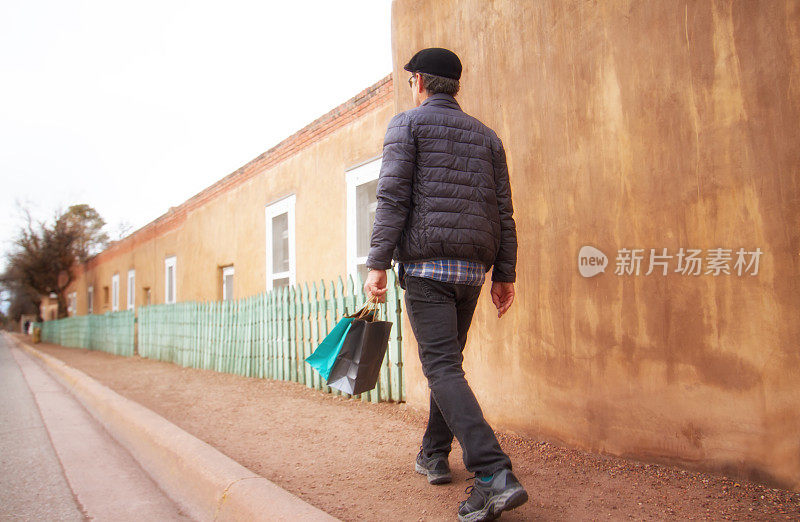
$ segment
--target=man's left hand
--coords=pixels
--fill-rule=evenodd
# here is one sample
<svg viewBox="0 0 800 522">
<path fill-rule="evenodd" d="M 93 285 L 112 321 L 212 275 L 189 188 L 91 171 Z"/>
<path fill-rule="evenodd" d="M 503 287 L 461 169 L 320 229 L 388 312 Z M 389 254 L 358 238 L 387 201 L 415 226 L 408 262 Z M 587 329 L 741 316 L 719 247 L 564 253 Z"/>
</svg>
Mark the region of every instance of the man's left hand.
<svg viewBox="0 0 800 522">
<path fill-rule="evenodd" d="M 375 296 L 378 298 L 378 302 L 385 302 L 385 296 L 387 289 L 387 279 L 386 270 L 377 269 L 373 269 L 369 271 L 366 281 L 364 284 L 364 293 L 368 296 Z"/>
</svg>

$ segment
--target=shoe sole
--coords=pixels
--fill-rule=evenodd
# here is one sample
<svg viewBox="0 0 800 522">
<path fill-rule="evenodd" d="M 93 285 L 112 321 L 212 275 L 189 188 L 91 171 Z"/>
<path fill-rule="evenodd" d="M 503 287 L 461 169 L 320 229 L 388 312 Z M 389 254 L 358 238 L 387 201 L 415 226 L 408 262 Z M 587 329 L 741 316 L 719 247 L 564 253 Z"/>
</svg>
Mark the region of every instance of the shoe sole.
<svg viewBox="0 0 800 522">
<path fill-rule="evenodd" d="M 452 481 L 452 476 L 450 473 L 444 474 L 440 474 L 428 471 L 426 468 L 422 467 L 419 463 L 415 463 L 415 471 L 420 474 L 426 475 L 429 483 L 433 485 L 437 485 L 449 483 Z"/>
<path fill-rule="evenodd" d="M 459 522 L 481 522 L 494 520 L 500 517 L 502 512 L 514 509 L 524 504 L 528 499 L 528 495 L 524 488 L 518 487 L 507 491 L 491 499 L 483 509 L 466 515 L 458 515 Z"/>
</svg>

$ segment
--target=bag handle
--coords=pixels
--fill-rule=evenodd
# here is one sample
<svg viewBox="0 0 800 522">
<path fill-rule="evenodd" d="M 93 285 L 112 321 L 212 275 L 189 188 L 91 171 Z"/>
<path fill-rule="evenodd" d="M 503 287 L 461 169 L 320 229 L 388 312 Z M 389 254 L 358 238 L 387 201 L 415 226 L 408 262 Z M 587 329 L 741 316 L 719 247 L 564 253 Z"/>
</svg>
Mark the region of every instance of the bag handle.
<svg viewBox="0 0 800 522">
<path fill-rule="evenodd" d="M 361 310 L 359 314 L 354 318 L 359 319 L 363 319 L 370 311 L 374 311 L 373 320 L 374 322 L 377 318 L 380 314 L 380 306 L 377 296 L 371 295 L 367 301 L 365 305 Z"/>
</svg>

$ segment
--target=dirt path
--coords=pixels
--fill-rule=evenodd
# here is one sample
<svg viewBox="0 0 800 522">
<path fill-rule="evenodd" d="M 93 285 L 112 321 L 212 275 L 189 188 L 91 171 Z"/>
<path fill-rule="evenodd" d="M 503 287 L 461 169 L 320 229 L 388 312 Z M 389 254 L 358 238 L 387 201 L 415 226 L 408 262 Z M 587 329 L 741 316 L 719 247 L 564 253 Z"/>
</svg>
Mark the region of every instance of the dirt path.
<svg viewBox="0 0 800 522">
<path fill-rule="evenodd" d="M 454 520 L 458 503 L 465 498 L 464 489 L 468 484 L 457 442 L 450 459 L 455 479 L 450 485 L 432 486 L 412 469 L 424 424 L 423 416 L 401 404 L 369 404 L 335 397 L 292 383 L 262 380 L 187 368 L 137 357 L 130 358 L 40 343 L 37 347 L 95 378 L 121 394 L 149 408 L 255 472 L 342 520 Z M 532 498 L 525 506 L 503 515 L 502 520 L 653 520 L 669 519 L 800 520 L 800 494 L 734 481 L 721 477 L 586 453 L 537 441 L 499 434 L 501 444 L 511 457 L 518 477 Z"/>
</svg>

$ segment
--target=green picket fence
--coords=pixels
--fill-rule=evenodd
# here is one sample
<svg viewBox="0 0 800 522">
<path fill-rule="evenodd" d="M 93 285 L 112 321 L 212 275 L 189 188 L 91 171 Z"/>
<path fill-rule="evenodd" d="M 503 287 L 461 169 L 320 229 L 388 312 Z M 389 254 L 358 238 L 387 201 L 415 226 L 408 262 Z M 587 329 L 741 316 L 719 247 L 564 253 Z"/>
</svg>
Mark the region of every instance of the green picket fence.
<svg viewBox="0 0 800 522">
<path fill-rule="evenodd" d="M 42 341 L 69 347 L 77 347 L 103 351 L 117 355 L 132 356 L 134 352 L 134 339 L 135 315 L 133 311 L 122 311 L 100 315 L 91 315 L 70 317 L 37 324 L 41 329 Z"/>
<path fill-rule="evenodd" d="M 329 283 L 321 282 L 280 289 L 237 300 L 221 302 L 186 302 L 145 306 L 139 309 L 138 330 L 139 354 L 143 357 L 176 363 L 188 367 L 213 370 L 246 376 L 299 382 L 309 387 L 337 394 L 304 360 L 317 346 L 343 315 L 353 313 L 365 303 L 362 280 L 357 276 Z M 386 302 L 381 305 L 382 316 L 393 323 L 389 344 L 376 389 L 359 396 L 364 401 L 404 401 L 401 318 L 402 293 L 393 271 L 388 271 Z"/>
</svg>

